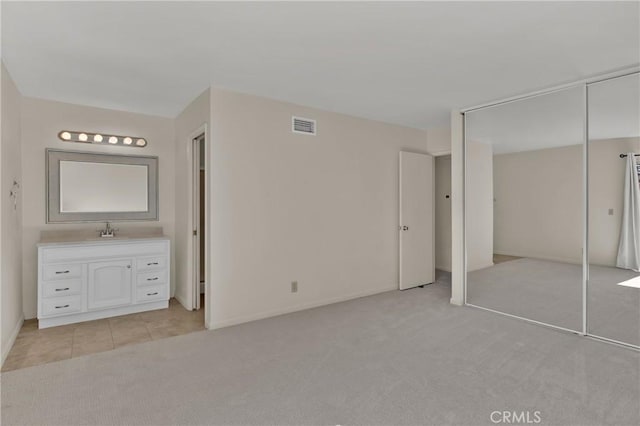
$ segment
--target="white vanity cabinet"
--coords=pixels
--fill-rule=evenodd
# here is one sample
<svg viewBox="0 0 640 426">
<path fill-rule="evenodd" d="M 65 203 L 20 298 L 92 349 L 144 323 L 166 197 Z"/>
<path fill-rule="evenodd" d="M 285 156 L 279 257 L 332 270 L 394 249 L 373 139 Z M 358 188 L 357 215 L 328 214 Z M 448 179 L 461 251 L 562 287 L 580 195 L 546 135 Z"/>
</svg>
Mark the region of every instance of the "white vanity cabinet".
<svg viewBox="0 0 640 426">
<path fill-rule="evenodd" d="M 107 308 L 128 305 L 132 303 L 132 276 L 131 271 L 133 262 L 130 258 L 123 260 L 114 260 L 98 262 L 92 262 L 88 264 L 87 306 L 89 310 Z"/>
<path fill-rule="evenodd" d="M 157 309 L 167 308 L 170 291 L 170 241 L 166 238 L 156 238 L 103 240 L 82 242 L 48 242 L 38 244 L 38 311 L 39 327 L 43 328 Z"/>
</svg>

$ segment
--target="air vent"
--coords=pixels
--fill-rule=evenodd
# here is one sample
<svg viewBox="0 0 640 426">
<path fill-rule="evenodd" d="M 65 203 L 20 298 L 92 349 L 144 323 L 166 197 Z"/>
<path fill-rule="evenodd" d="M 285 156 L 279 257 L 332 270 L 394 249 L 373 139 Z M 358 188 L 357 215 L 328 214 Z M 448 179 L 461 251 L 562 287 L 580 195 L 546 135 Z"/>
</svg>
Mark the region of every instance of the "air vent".
<svg viewBox="0 0 640 426">
<path fill-rule="evenodd" d="M 310 135 L 316 135 L 316 121 L 314 120 L 298 117 L 292 116 L 292 132 L 296 133 L 300 133 Z"/>
</svg>

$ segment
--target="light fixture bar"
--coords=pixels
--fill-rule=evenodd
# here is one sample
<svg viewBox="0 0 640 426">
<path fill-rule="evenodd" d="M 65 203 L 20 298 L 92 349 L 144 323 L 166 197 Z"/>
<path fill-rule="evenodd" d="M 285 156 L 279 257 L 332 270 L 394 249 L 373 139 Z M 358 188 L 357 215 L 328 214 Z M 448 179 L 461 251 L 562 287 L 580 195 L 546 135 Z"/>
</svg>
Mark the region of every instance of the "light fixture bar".
<svg viewBox="0 0 640 426">
<path fill-rule="evenodd" d="M 113 135 L 107 134 L 65 130 L 58 132 L 59 139 L 65 142 L 83 143 L 105 145 L 116 145 L 143 148 L 147 146 L 147 141 L 143 138 L 128 136 Z"/>
</svg>

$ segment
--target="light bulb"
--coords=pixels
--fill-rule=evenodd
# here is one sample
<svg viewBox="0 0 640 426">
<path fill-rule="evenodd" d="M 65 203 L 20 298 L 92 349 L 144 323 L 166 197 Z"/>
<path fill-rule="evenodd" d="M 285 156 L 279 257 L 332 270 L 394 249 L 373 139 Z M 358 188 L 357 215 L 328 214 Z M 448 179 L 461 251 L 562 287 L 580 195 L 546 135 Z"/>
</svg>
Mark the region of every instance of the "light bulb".
<svg viewBox="0 0 640 426">
<path fill-rule="evenodd" d="M 146 145 L 146 141 L 143 139 L 139 139 L 136 141 L 136 145 L 139 146 L 144 146 Z"/>
<path fill-rule="evenodd" d="M 88 138 L 87 134 L 83 133 L 81 133 L 78 135 L 78 139 L 81 141 L 87 141 L 88 139 Z"/>
<path fill-rule="evenodd" d="M 94 142 L 102 142 L 103 140 L 103 139 L 102 135 L 98 134 L 95 134 L 93 138 Z"/>
<path fill-rule="evenodd" d="M 132 139 L 130 137 L 126 137 L 125 139 L 124 137 L 123 143 L 126 145 L 130 145 L 132 143 Z"/>
<path fill-rule="evenodd" d="M 71 139 L 71 135 L 70 133 L 65 131 L 66 132 L 62 132 L 60 136 L 61 136 L 61 138 L 65 140 L 69 140 Z"/>
<path fill-rule="evenodd" d="M 118 138 L 114 136 L 109 137 L 109 140 L 108 140 L 110 144 L 117 144 L 118 142 Z"/>
</svg>

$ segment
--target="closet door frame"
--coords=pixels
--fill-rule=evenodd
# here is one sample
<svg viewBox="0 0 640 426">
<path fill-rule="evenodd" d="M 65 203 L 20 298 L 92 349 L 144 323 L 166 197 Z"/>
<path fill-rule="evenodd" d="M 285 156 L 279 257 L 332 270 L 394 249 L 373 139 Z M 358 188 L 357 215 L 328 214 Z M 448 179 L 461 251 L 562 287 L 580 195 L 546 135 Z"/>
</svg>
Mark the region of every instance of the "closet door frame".
<svg viewBox="0 0 640 426">
<path fill-rule="evenodd" d="M 640 67 L 636 67 L 608 74 L 522 95 L 491 102 L 472 107 L 461 109 L 462 121 L 462 161 L 463 165 L 462 184 L 463 212 L 462 253 L 464 269 L 461 274 L 462 278 L 463 305 L 492 312 L 502 315 L 553 328 L 590 338 L 636 350 L 640 350 L 639 346 L 596 335 L 589 334 L 588 319 L 589 255 L 589 128 L 589 120 L 588 116 L 589 108 L 588 90 L 590 85 L 613 79 L 640 73 Z M 583 239 L 582 262 L 582 319 L 581 330 L 574 330 L 543 322 L 471 304 L 467 299 L 467 274 L 467 205 L 466 201 L 467 157 L 467 134 L 466 117 L 467 113 L 490 107 L 553 93 L 578 87 L 582 89 L 583 144 L 583 177 L 582 188 L 583 192 L 582 203 L 582 231 Z"/>
<path fill-rule="evenodd" d="M 590 86 L 608 81 L 635 75 L 640 75 L 640 70 L 633 70 L 616 75 L 612 75 L 585 82 L 585 133 L 586 137 L 585 146 L 585 175 L 584 179 L 585 195 L 584 219 L 585 225 L 584 246 L 586 247 L 583 267 L 584 271 L 583 306 L 583 335 L 594 339 L 640 351 L 640 346 L 625 342 L 590 333 L 588 320 L 589 302 L 589 270 L 590 266 L 589 247 L 589 222 L 590 218 L 589 211 L 589 145 L 590 140 L 589 135 L 589 100 L 588 95 Z"/>
</svg>

